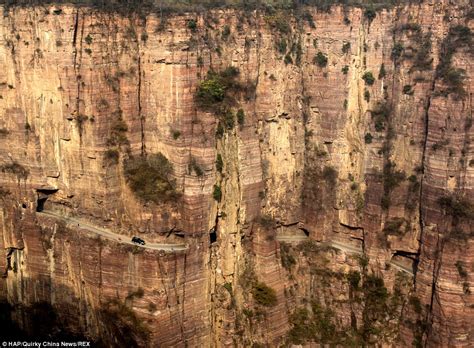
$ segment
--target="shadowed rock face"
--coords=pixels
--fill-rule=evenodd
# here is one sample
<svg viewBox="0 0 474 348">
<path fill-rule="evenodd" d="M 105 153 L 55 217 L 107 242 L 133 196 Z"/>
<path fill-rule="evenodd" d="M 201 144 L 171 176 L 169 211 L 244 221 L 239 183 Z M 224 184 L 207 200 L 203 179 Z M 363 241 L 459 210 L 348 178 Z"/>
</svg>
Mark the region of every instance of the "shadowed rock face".
<svg viewBox="0 0 474 348">
<path fill-rule="evenodd" d="M 64 332 L 85 336 L 108 345 L 121 345 L 125 336 L 130 346 L 243 346 L 294 343 L 414 345 L 467 347 L 473 345 L 472 248 L 474 161 L 471 95 L 472 85 L 472 8 L 462 2 L 428 1 L 383 11 L 370 21 L 361 9 L 334 7 L 327 13 L 309 9 L 305 14 L 222 11 L 169 16 L 165 22 L 153 14 L 142 17 L 107 13 L 81 6 L 11 8 L 0 17 L 0 270 L 0 298 L 7 303 L 20 330 L 36 333 L 25 317 L 31 308 L 54 310 Z M 42 209 L 73 216 L 130 239 L 134 234 L 151 243 L 186 243 L 190 248 L 180 251 L 145 250 L 101 237 L 41 213 Z M 145 203 L 131 188 L 125 164 L 133 158 L 160 158 L 160 169 L 169 165 L 158 153 L 165 155 L 172 171 L 153 171 L 153 162 L 132 173 L 156 186 L 157 198 Z M 211 105 L 196 101 L 196 90 L 209 97 L 199 86 L 211 89 Z M 238 68 L 238 75 L 226 69 L 230 66 Z"/>
</svg>

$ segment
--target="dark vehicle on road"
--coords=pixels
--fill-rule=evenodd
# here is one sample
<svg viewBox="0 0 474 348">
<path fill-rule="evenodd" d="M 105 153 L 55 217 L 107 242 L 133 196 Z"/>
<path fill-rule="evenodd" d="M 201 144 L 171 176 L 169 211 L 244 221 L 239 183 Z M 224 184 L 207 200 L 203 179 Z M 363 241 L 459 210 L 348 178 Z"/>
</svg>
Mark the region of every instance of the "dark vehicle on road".
<svg viewBox="0 0 474 348">
<path fill-rule="evenodd" d="M 134 243 L 142 245 L 145 245 L 145 241 L 142 239 L 138 237 L 134 236 L 131 241 Z"/>
</svg>

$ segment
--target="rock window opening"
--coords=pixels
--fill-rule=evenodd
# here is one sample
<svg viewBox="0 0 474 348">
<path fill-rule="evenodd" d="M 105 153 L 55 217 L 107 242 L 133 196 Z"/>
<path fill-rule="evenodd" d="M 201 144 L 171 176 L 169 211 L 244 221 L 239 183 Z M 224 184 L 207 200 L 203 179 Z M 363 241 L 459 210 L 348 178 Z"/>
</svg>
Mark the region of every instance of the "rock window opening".
<svg viewBox="0 0 474 348">
<path fill-rule="evenodd" d="M 58 191 L 57 189 L 37 189 L 37 194 L 38 196 L 37 201 L 36 212 L 41 212 L 45 210 L 47 201 L 50 196 Z"/>
</svg>

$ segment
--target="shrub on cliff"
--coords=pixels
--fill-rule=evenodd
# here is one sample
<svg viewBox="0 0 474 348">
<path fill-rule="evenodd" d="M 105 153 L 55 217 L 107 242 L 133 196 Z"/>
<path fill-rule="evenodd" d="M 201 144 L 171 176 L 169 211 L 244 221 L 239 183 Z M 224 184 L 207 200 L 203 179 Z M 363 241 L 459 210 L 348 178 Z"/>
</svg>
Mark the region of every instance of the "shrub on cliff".
<svg viewBox="0 0 474 348">
<path fill-rule="evenodd" d="M 133 309 L 127 306 L 125 302 L 123 302 L 118 299 L 113 299 L 106 302 L 102 307 L 100 313 L 103 322 L 107 323 L 107 330 L 112 334 L 115 339 L 119 339 L 123 346 L 134 347 L 145 345 L 145 343 L 149 338 L 150 334 L 150 330 L 147 324 L 137 316 Z"/>
<path fill-rule="evenodd" d="M 465 72 L 463 69 L 459 69 L 452 67 L 452 57 L 457 50 L 465 47 L 469 49 L 469 53 L 474 53 L 472 38 L 473 36 L 471 29 L 465 26 L 457 25 L 458 26 L 451 27 L 441 46 L 440 55 L 440 61 L 437 67 L 436 73 L 437 77 L 441 78 L 446 85 L 446 89 L 440 93 L 444 95 L 453 94 L 456 99 L 462 99 L 467 95 L 464 88 Z"/>
<path fill-rule="evenodd" d="M 395 170 L 396 164 L 388 160 L 385 164 L 383 170 L 382 176 L 384 193 L 381 202 L 382 208 L 386 210 L 390 207 L 391 202 L 390 197 L 391 192 L 405 180 L 406 175 L 404 171 Z"/>
<path fill-rule="evenodd" d="M 288 334 L 288 340 L 294 344 L 300 345 L 310 341 L 318 342 L 322 345 L 337 346 L 354 346 L 344 340 L 351 334 L 346 335 L 343 331 L 338 331 L 335 323 L 336 317 L 334 312 L 329 308 L 322 305 L 316 300 L 311 300 L 311 312 L 305 308 L 297 308 L 290 317 L 290 324 L 292 327 Z"/>
<path fill-rule="evenodd" d="M 315 57 L 314 56 L 313 63 L 317 64 L 320 68 L 326 67 L 328 62 L 328 59 L 326 55 L 319 51 Z"/>
<path fill-rule="evenodd" d="M 233 104 L 234 100 L 230 94 L 233 91 L 239 91 L 243 88 L 236 80 L 240 70 L 234 67 L 229 67 L 222 71 L 216 72 L 211 70 L 208 72 L 205 80 L 201 81 L 195 94 L 195 100 L 199 108 L 209 109 L 210 107 L 213 111 L 217 111 L 222 107 L 222 103 L 227 105 Z"/>
<path fill-rule="evenodd" d="M 214 185 L 213 192 L 213 198 L 218 202 L 220 202 L 222 198 L 222 191 L 220 186 L 218 185 Z"/>
<path fill-rule="evenodd" d="M 362 78 L 364 80 L 365 84 L 370 86 L 374 84 L 375 82 L 375 78 L 372 73 L 372 72 L 368 71 L 370 72 L 365 72 Z"/>
<path fill-rule="evenodd" d="M 359 285 L 361 278 L 360 272 L 352 270 L 346 275 L 348 282 L 353 290 L 355 290 L 359 289 Z"/>
<path fill-rule="evenodd" d="M 366 144 L 370 144 L 372 143 L 373 137 L 371 134 L 372 133 L 366 133 L 364 137 L 364 140 Z"/>
<path fill-rule="evenodd" d="M 197 175 L 195 176 L 201 177 L 204 175 L 204 171 L 197 161 L 193 156 L 188 166 L 188 170 L 190 174 L 193 172 Z"/>
<path fill-rule="evenodd" d="M 8 173 L 16 175 L 18 179 L 25 179 L 28 177 L 29 173 L 28 169 L 23 166 L 15 161 L 12 162 L 8 164 L 4 164 L 0 166 L 0 171 L 4 173 Z"/>
<path fill-rule="evenodd" d="M 364 15 L 368 20 L 370 24 L 375 18 L 376 16 L 376 11 L 372 7 L 365 9 Z"/>
<path fill-rule="evenodd" d="M 395 43 L 392 49 L 391 56 L 392 60 L 397 61 L 401 56 L 403 52 L 404 48 L 402 44 L 398 42 L 396 43 Z"/>
<path fill-rule="evenodd" d="M 206 80 L 202 81 L 199 86 L 196 95 L 196 99 L 200 105 L 205 106 L 211 105 L 214 103 L 223 101 L 225 96 L 225 86 L 221 81 L 218 75 L 210 72 Z"/>
<path fill-rule="evenodd" d="M 243 109 L 239 109 L 237 112 L 237 120 L 239 125 L 242 126 L 244 125 L 245 121 L 245 114 Z"/>
<path fill-rule="evenodd" d="M 277 301 L 275 290 L 266 285 L 265 283 L 261 282 L 257 282 L 253 285 L 252 292 L 253 296 L 256 302 L 262 306 L 271 307 L 276 305 Z"/>
<path fill-rule="evenodd" d="M 443 196 L 438 198 L 437 202 L 439 205 L 447 214 L 456 219 L 463 218 L 474 219 L 474 205 L 470 201 L 463 197 L 449 196 Z"/>
<path fill-rule="evenodd" d="M 193 19 L 191 19 L 187 21 L 187 28 L 193 32 L 195 32 L 197 29 L 197 22 Z"/>
<path fill-rule="evenodd" d="M 405 219 L 401 218 L 395 218 L 386 222 L 383 231 L 386 236 L 389 235 L 395 235 L 400 236 L 404 234 L 401 230 L 402 225 L 405 223 Z"/>
<path fill-rule="evenodd" d="M 145 201 L 151 201 L 157 203 L 172 199 L 177 198 L 177 194 L 174 187 L 175 185 L 174 181 L 170 179 L 173 169 L 172 165 L 163 154 L 158 153 L 145 156 L 141 156 L 131 157 L 124 162 L 124 174 L 128 184 L 133 192 L 141 199 Z"/>
<path fill-rule="evenodd" d="M 342 47 L 342 52 L 345 54 L 349 53 L 351 48 L 351 43 L 349 42 L 345 42 Z"/>
<path fill-rule="evenodd" d="M 338 173 L 334 168 L 330 166 L 326 166 L 323 170 L 322 175 L 327 184 L 332 188 L 335 187 L 337 179 Z"/>
<path fill-rule="evenodd" d="M 223 161 L 222 156 L 221 154 L 217 154 L 216 161 L 216 170 L 221 173 L 222 173 L 223 167 Z"/>
</svg>

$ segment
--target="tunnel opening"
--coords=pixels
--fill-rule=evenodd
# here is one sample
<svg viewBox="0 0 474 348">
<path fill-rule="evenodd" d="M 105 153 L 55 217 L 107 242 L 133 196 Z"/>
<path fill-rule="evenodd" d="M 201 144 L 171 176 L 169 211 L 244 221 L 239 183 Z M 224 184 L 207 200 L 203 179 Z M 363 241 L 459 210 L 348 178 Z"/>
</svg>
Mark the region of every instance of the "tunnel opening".
<svg viewBox="0 0 474 348">
<path fill-rule="evenodd" d="M 215 228 L 214 228 L 209 231 L 210 244 L 216 243 L 217 241 L 217 233 Z"/>
<path fill-rule="evenodd" d="M 58 191 L 58 189 L 37 189 L 37 199 L 36 212 L 43 212 L 47 206 L 46 205 L 46 204 L 48 200 L 51 196 L 52 195 Z"/>
<path fill-rule="evenodd" d="M 391 264 L 401 267 L 406 270 L 413 274 L 416 273 L 417 267 L 417 254 L 400 250 L 398 250 L 393 253 L 391 260 Z"/>
</svg>

